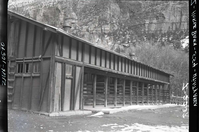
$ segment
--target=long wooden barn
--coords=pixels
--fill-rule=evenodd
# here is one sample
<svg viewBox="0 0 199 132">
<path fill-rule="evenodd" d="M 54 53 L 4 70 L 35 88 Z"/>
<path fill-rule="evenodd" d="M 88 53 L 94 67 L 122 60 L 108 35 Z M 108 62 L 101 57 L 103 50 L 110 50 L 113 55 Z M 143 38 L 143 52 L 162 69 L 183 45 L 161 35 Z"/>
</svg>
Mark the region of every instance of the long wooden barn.
<svg viewBox="0 0 199 132">
<path fill-rule="evenodd" d="M 69 34 L 57 28 L 33 20 L 12 12 L 8 10 L 8 54 L 9 58 L 8 91 L 8 99 L 9 107 L 13 109 L 27 110 L 31 111 L 52 113 L 53 112 L 62 112 L 72 110 L 81 110 L 89 107 L 93 107 L 95 108 L 99 106 L 109 107 L 130 105 L 135 104 L 143 104 L 170 103 L 170 74 L 142 63 L 138 62 L 114 52 L 96 46 L 82 39 Z"/>
</svg>

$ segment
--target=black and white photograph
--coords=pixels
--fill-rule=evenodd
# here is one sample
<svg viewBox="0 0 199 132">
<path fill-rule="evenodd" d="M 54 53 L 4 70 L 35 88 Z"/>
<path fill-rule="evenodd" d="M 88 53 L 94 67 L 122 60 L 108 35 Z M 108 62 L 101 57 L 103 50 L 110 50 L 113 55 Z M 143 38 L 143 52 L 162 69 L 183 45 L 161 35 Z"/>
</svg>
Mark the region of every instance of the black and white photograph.
<svg viewBox="0 0 199 132">
<path fill-rule="evenodd" d="M 189 23 L 189 0 L 166 0 L 8 0 L 7 23 L 7 105 L 8 115 L 7 119 L 9 132 L 189 132 L 189 93 L 190 89 L 189 76 Z"/>
</svg>

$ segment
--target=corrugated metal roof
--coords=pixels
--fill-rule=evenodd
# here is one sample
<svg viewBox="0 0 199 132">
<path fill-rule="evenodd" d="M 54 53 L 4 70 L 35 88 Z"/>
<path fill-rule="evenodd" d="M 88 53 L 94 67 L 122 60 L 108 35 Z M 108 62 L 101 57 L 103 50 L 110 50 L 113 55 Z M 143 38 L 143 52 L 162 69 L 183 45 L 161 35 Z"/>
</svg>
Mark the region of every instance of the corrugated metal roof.
<svg viewBox="0 0 199 132">
<path fill-rule="evenodd" d="M 64 31 L 63 29 L 57 28 L 53 26 L 39 22 L 33 19 L 29 18 L 26 17 L 17 13 L 15 13 L 12 11 L 8 11 L 8 15 L 17 17 L 18 18 L 23 20 L 34 24 L 40 27 L 42 27 L 46 30 L 56 33 L 60 33 L 62 34 L 78 40 L 82 42 L 86 43 L 93 46 L 94 47 L 99 48 L 97 49 L 101 49 L 103 50 L 117 55 L 128 59 L 132 61 L 137 62 L 139 64 L 141 64 L 149 67 L 160 72 L 173 76 L 175 76 L 170 73 L 168 73 L 164 71 L 160 70 L 149 65 L 147 65 L 141 62 L 137 61 L 131 59 L 126 56 L 125 56 L 113 51 L 100 47 L 97 46 L 92 44 L 92 43 L 79 37 L 73 35 Z"/>
</svg>

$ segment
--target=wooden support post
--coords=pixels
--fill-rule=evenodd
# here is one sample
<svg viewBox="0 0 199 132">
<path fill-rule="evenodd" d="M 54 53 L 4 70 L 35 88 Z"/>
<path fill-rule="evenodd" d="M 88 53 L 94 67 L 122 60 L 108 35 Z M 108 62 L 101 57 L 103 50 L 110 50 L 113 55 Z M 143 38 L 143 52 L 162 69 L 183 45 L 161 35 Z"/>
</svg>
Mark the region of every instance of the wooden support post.
<svg viewBox="0 0 199 132">
<path fill-rule="evenodd" d="M 144 83 L 142 83 L 142 104 L 144 104 Z"/>
<path fill-rule="evenodd" d="M 55 41 L 57 40 L 55 36 L 57 35 L 53 34 L 50 35 L 52 38 L 51 37 L 46 45 L 45 52 L 48 47 L 48 45 L 53 44 L 54 49 L 53 47 L 51 50 L 52 53 L 51 54 L 52 56 L 50 62 L 49 77 L 49 84 L 48 99 L 48 111 L 51 112 L 54 110 L 54 100 L 53 98 L 55 94 L 54 89 L 55 91 L 54 87 L 55 89 L 55 77 L 54 79 L 55 74 L 54 69 L 55 71 L 55 46 L 58 42 Z"/>
<path fill-rule="evenodd" d="M 165 103 L 165 85 L 162 85 L 162 103 Z"/>
<path fill-rule="evenodd" d="M 108 89 L 108 77 L 106 75 L 105 80 L 105 99 L 104 106 L 107 107 L 107 101 Z"/>
<path fill-rule="evenodd" d="M 94 75 L 93 86 L 93 108 L 95 108 L 96 104 L 96 87 L 97 75 Z"/>
<path fill-rule="evenodd" d="M 33 76 L 32 76 L 32 73 L 31 73 L 31 85 L 30 85 L 29 110 L 31 110 L 31 104 L 32 104 L 32 91 L 33 91 Z M 33 59 L 31 63 L 32 66 L 33 66 Z M 31 70 L 33 70 L 31 69 Z M 33 72 L 31 71 L 31 72 Z"/>
<path fill-rule="evenodd" d="M 157 105 L 157 99 L 158 101 L 157 96 L 158 98 L 157 93 L 157 85 L 155 85 L 155 102 Z"/>
<path fill-rule="evenodd" d="M 156 86 L 152 85 L 152 103 L 155 104 L 155 92 L 154 94 L 155 87 Z"/>
<path fill-rule="evenodd" d="M 154 85 L 152 85 L 151 88 L 151 96 L 152 104 L 156 103 L 154 101 Z"/>
<path fill-rule="evenodd" d="M 168 83 L 167 88 L 167 103 L 170 103 L 170 97 L 171 95 L 169 85 Z"/>
<path fill-rule="evenodd" d="M 130 81 L 130 105 L 132 105 L 132 81 Z"/>
<path fill-rule="evenodd" d="M 114 106 L 117 106 L 117 78 L 115 78 L 114 83 L 114 92 L 115 90 L 114 95 Z"/>
<path fill-rule="evenodd" d="M 171 96 L 172 94 L 170 84 L 168 84 L 168 89 L 169 93 L 168 91 L 169 96 L 168 94 L 169 98 L 169 103 L 171 103 Z"/>
<path fill-rule="evenodd" d="M 123 83 L 123 106 L 125 106 L 125 86 L 126 88 L 125 83 L 126 80 L 124 78 Z"/>
<path fill-rule="evenodd" d="M 147 102 L 149 105 L 149 100 L 150 98 L 149 93 L 150 89 L 149 91 L 150 87 L 150 86 L 151 85 L 147 84 Z"/>
<path fill-rule="evenodd" d="M 166 101 L 166 92 L 165 94 L 166 90 L 166 85 L 164 83 L 163 88 L 163 103 L 167 102 Z"/>
<path fill-rule="evenodd" d="M 138 104 L 138 94 L 139 82 L 137 82 L 136 91 L 136 104 Z"/>
<path fill-rule="evenodd" d="M 169 100 L 170 93 L 169 92 L 169 85 L 167 83 L 167 92 L 166 99 L 167 97 L 166 103 L 170 103 Z"/>
<path fill-rule="evenodd" d="M 157 85 L 157 103 L 160 103 L 160 99 L 159 92 L 159 85 Z"/>
<path fill-rule="evenodd" d="M 161 85 L 159 85 L 159 102 L 160 104 L 162 100 L 161 93 Z"/>
</svg>

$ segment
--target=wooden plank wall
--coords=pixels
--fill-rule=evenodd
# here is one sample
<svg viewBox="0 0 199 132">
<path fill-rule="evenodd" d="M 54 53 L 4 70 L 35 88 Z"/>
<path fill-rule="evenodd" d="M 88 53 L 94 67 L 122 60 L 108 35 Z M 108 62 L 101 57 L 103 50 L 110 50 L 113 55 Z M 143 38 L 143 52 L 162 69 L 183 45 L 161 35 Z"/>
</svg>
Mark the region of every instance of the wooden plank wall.
<svg viewBox="0 0 199 132">
<path fill-rule="evenodd" d="M 83 62 L 85 66 L 89 65 L 90 66 L 95 66 L 109 69 L 113 71 L 117 71 L 131 75 L 140 76 L 140 77 L 155 80 L 153 81 L 158 80 L 164 82 L 169 82 L 169 75 L 151 67 L 147 66 L 125 57 L 116 54 L 111 52 L 106 51 L 102 49 L 98 48 L 76 39 L 62 34 L 59 34 L 58 44 L 56 46 L 56 54 L 54 55 L 65 58 L 69 60 Z"/>
<path fill-rule="evenodd" d="M 93 73 L 93 72 L 88 69 L 85 72 L 84 76 L 84 80 L 83 103 L 84 107 L 90 106 L 94 107 L 101 106 L 107 107 L 108 106 L 122 106 L 136 104 L 140 103 L 145 104 L 168 103 L 167 98 L 168 101 L 168 94 L 166 95 L 168 92 L 166 85 L 160 84 L 152 84 L 140 81 L 133 80 L 129 79 L 125 79 L 124 77 L 119 78 L 119 77 L 120 76 L 116 77 L 109 75 L 101 75 L 97 74 L 97 71 Z M 159 87 L 161 87 L 161 90 L 159 90 Z M 155 88 L 158 86 L 158 89 Z"/>
<path fill-rule="evenodd" d="M 16 58 L 27 58 L 39 56 L 51 56 L 52 52 L 53 45 L 50 44 L 53 37 L 52 32 L 44 30 L 42 27 L 39 27 L 29 22 L 13 17 L 9 21 L 10 28 L 8 28 L 12 31 L 9 31 L 11 39 L 8 39 L 9 47 L 9 49 L 11 49 L 9 56 L 12 56 Z"/>
<path fill-rule="evenodd" d="M 21 63 L 23 63 L 23 71 L 22 73 L 18 73 L 17 68 L 19 67 L 16 67 L 15 74 L 15 81 L 14 92 L 13 103 L 12 105 L 14 109 L 30 110 L 35 111 L 43 111 L 47 112 L 49 107 L 47 101 L 48 101 L 48 97 L 49 77 L 49 69 L 50 59 L 48 58 L 43 58 L 43 65 L 41 65 L 41 60 L 32 60 L 28 59 L 18 60 L 17 59 L 16 64 Z M 37 63 L 41 66 L 40 68 L 40 72 L 36 73 L 33 73 L 33 63 Z M 30 72 L 24 72 L 26 67 L 24 66 L 28 63 L 29 64 Z"/>
<path fill-rule="evenodd" d="M 84 76 L 84 80 L 83 95 L 83 100 L 84 106 L 94 105 L 93 104 L 94 100 L 93 91 L 93 87 L 94 83 L 93 79 L 94 79 L 92 74 L 89 74 L 85 73 Z"/>
<path fill-rule="evenodd" d="M 11 28 L 13 37 L 10 38 L 13 38 L 7 41 L 10 43 L 10 49 L 14 49 L 12 53 L 8 56 L 13 58 L 10 59 L 15 62 L 15 78 L 14 82 L 15 82 L 13 97 L 13 105 L 12 103 L 13 108 L 28 110 L 37 111 L 43 111 L 47 112 L 49 110 L 48 95 L 50 66 L 49 67 L 51 59 L 53 47 L 52 42 L 54 38 L 52 32 L 44 30 L 43 28 L 35 25 L 31 23 L 24 20 L 19 19 L 13 16 L 9 19 L 12 19 L 12 23 L 10 23 Z M 39 62 L 39 73 L 33 73 L 33 63 Z M 19 63 L 23 64 L 22 67 L 23 71 L 19 74 L 17 70 Z"/>
</svg>

